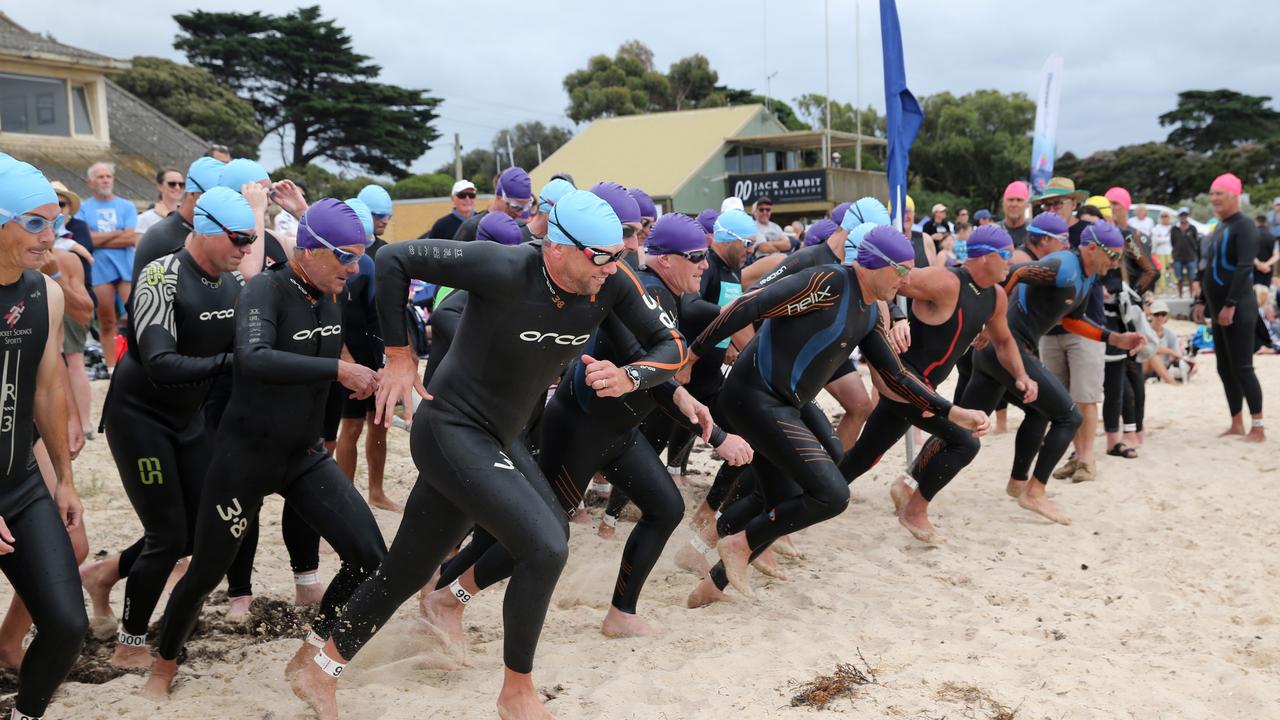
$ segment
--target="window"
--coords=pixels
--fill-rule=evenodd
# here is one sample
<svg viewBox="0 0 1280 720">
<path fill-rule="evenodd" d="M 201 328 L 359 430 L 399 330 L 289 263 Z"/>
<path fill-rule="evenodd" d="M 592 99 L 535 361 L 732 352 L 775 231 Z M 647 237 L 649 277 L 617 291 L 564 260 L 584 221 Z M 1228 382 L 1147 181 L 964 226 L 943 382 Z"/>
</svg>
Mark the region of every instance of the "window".
<svg viewBox="0 0 1280 720">
<path fill-rule="evenodd" d="M 14 132 L 47 135 L 70 136 L 68 110 L 67 86 L 64 80 L 0 73 L 0 132 Z"/>
<path fill-rule="evenodd" d="M 72 109 L 74 134 L 94 134 L 93 125 L 85 86 L 77 85 L 72 87 Z"/>
<path fill-rule="evenodd" d="M 725 168 L 727 173 L 738 173 L 740 166 L 739 157 L 735 149 L 725 156 Z"/>
<path fill-rule="evenodd" d="M 752 173 L 763 171 L 764 159 L 763 154 L 757 150 L 744 150 L 741 163 L 742 163 L 741 171 L 745 173 Z"/>
</svg>

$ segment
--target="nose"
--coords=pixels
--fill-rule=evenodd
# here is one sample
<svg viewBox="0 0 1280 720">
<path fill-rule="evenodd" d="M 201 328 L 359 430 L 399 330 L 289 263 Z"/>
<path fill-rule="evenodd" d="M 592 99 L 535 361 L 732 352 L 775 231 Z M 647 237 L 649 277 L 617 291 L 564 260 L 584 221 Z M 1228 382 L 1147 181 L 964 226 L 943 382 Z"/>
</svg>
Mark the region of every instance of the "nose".
<svg viewBox="0 0 1280 720">
<path fill-rule="evenodd" d="M 614 261 L 601 266 L 603 271 L 606 275 L 614 275 L 617 271 L 617 266 L 619 261 Z"/>
</svg>

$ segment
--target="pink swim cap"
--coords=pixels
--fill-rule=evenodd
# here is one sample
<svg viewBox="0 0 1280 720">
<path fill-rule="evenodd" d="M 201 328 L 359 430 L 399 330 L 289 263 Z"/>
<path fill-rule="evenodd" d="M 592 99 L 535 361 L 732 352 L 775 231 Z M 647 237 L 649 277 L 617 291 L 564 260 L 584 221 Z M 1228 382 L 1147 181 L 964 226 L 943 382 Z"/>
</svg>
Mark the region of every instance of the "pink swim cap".
<svg viewBox="0 0 1280 720">
<path fill-rule="evenodd" d="M 1215 178 L 1211 185 L 1211 190 L 1220 190 L 1237 195 L 1240 195 L 1242 191 L 1242 181 L 1236 176 L 1230 173 L 1226 173 Z"/>
<path fill-rule="evenodd" d="M 1128 209 L 1132 204 L 1130 193 L 1125 189 L 1118 186 L 1114 186 L 1105 192 L 1104 197 L 1114 205 L 1121 205 Z"/>
<path fill-rule="evenodd" d="M 1029 199 L 1029 192 L 1025 183 L 1017 180 L 1010 183 L 1006 188 L 1003 195 L 1004 198 L 1014 198 Z"/>
</svg>

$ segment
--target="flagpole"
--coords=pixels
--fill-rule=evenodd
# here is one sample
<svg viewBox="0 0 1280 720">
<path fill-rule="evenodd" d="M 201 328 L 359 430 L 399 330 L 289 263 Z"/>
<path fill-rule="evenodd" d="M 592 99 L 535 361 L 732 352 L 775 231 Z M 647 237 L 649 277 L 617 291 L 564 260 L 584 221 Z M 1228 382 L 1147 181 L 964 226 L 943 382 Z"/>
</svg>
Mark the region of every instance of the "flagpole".
<svg viewBox="0 0 1280 720">
<path fill-rule="evenodd" d="M 823 146 L 823 162 L 822 167 L 827 168 L 829 164 L 831 152 L 830 143 L 831 114 L 830 105 L 831 101 L 830 78 L 830 43 L 829 20 L 829 0 L 824 0 L 824 35 L 825 57 L 825 124 Z"/>
</svg>

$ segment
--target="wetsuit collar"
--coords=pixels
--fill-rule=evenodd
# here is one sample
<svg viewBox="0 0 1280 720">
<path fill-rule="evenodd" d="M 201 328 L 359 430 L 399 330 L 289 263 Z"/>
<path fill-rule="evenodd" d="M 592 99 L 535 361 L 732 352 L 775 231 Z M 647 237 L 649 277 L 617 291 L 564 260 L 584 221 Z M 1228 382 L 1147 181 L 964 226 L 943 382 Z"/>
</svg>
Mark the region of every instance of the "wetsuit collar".
<svg viewBox="0 0 1280 720">
<path fill-rule="evenodd" d="M 289 274 L 290 283 L 314 304 L 325 294 L 312 285 L 306 278 L 305 272 L 295 265 L 295 261 L 291 259 L 285 266 L 288 270 L 284 270 Z"/>
<path fill-rule="evenodd" d="M 191 265 L 204 282 L 208 285 L 215 288 L 219 286 L 221 282 L 221 274 L 211 274 L 204 269 L 188 248 L 184 247 L 179 252 L 180 259 L 185 263 L 189 261 Z"/>
</svg>

